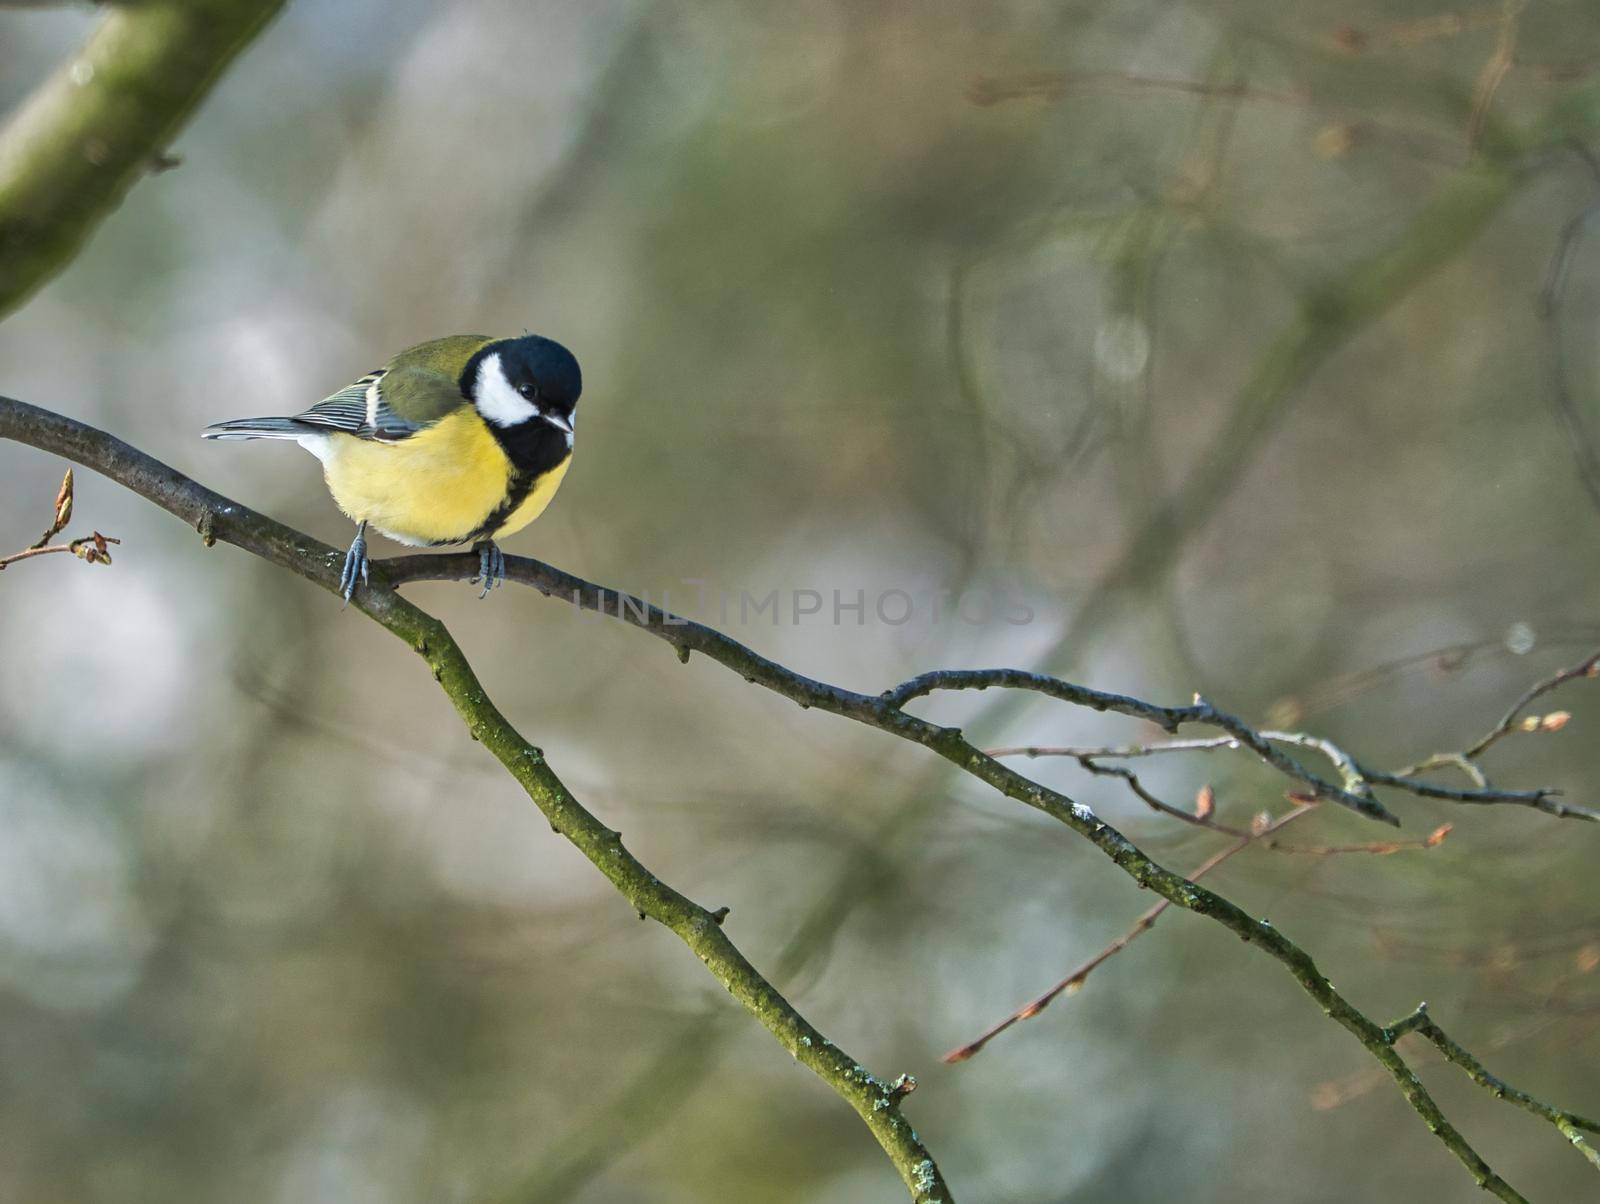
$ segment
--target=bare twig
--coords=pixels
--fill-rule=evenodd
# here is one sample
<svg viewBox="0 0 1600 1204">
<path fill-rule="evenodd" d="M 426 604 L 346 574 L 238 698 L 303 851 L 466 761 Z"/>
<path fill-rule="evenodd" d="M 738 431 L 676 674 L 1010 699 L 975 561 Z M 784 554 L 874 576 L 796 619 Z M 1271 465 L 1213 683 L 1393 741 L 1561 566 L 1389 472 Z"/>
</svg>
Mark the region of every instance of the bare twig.
<svg viewBox="0 0 1600 1204">
<path fill-rule="evenodd" d="M 985 750 L 988 755 L 998 758 L 1020 756 L 1031 758 L 1062 757 L 1079 759 L 1086 758 L 1127 759 L 1147 757 L 1167 753 L 1236 749 L 1243 746 L 1233 735 L 1164 741 L 1160 743 L 1093 747 L 1031 745 L 998 747 Z M 1264 732 L 1264 736 L 1270 737 L 1272 733 Z"/>
<path fill-rule="evenodd" d="M 1187 874 L 1195 882 L 1247 847 L 1259 843 L 1272 850 L 1323 856 L 1351 854 L 1387 855 L 1406 849 L 1431 849 L 1442 843 L 1452 827 L 1445 824 L 1423 839 L 1336 846 L 1289 845 L 1269 838 L 1295 820 L 1314 812 L 1320 804 L 1313 800 L 1269 821 L 1263 812 L 1249 831 L 1228 828 L 1200 817 L 1179 813 L 1182 819 L 1237 836 L 1235 842 L 1210 856 Z M 973 1040 L 942 1055 L 944 1063 L 958 1063 L 969 1059 L 1009 1028 L 1040 1013 L 1061 994 L 1072 994 L 1081 989 L 1090 974 L 1154 925 L 1157 919 L 1172 904 L 1164 898 L 1142 913 L 1128 931 L 1069 973 L 1066 977 Z"/>
<path fill-rule="evenodd" d="M 1269 840 L 1266 847 L 1278 851 L 1316 856 L 1355 854 L 1389 855 L 1409 849 L 1430 849 L 1440 846 L 1454 828 L 1452 824 L 1443 824 L 1433 830 L 1428 836 L 1418 839 L 1338 845 L 1298 845 Z"/>
<path fill-rule="evenodd" d="M 1154 925 L 1157 919 L 1173 904 L 1163 898 L 1141 914 L 1130 929 L 1040 995 L 971 1041 L 944 1054 L 941 1060 L 947 1063 L 958 1063 L 970 1059 L 997 1037 L 1014 1026 L 1037 1015 L 1062 994 L 1072 994 L 1081 989 L 1090 974 Z M 1235 842 L 1209 857 L 1188 874 L 1190 881 L 1196 881 L 1256 841 L 1266 837 L 1298 819 L 1315 811 L 1319 804 L 1313 803 L 1292 810 L 1252 831 L 1239 833 Z"/>
<path fill-rule="evenodd" d="M 1219 823 L 1212 814 L 1211 796 L 1203 790 L 1200 796 L 1204 803 L 1191 812 L 1167 803 L 1149 791 L 1133 772 L 1122 767 L 1101 765 L 1093 755 L 1081 755 L 1076 758 L 1084 769 L 1096 775 L 1118 777 L 1124 781 L 1132 793 L 1155 811 L 1195 826 L 1203 827 L 1237 837 L 1249 835 L 1241 830 Z M 986 754 L 997 757 L 1004 755 L 1007 750 L 995 750 Z"/>
<path fill-rule="evenodd" d="M 1365 782 L 1348 770 L 1349 761 L 1340 754 L 1332 759 L 1344 778 L 1344 785 L 1337 785 L 1318 776 L 1275 747 L 1263 734 L 1238 718 L 1211 705 L 1197 695 L 1189 706 L 1162 706 L 1134 698 L 1076 685 L 1050 676 L 1017 669 L 943 670 L 922 674 L 883 693 L 883 701 L 898 709 L 915 699 L 943 690 L 982 690 L 994 687 L 1029 690 L 1094 710 L 1114 712 L 1145 720 L 1171 733 L 1190 723 L 1219 727 L 1274 768 L 1310 788 L 1317 797 L 1330 799 L 1370 817 L 1397 826 L 1399 821 L 1372 796 Z M 1298 736 L 1297 741 L 1313 745 L 1327 756 L 1332 745 Z"/>
<path fill-rule="evenodd" d="M 1493 52 L 1482 68 L 1475 84 L 1467 129 L 1467 145 L 1469 157 L 1477 152 L 1495 95 L 1514 61 L 1519 17 L 1528 0 L 1504 0 L 1497 41 Z"/>
<path fill-rule="evenodd" d="M 1287 727 L 1346 704 L 1373 689 L 1392 684 L 1403 675 L 1421 669 L 1437 677 L 1457 675 L 1472 665 L 1507 650 L 1504 637 L 1455 643 L 1402 656 L 1319 682 L 1301 693 L 1280 698 L 1268 710 L 1273 727 Z M 1568 626 L 1556 632 L 1542 635 L 1540 642 L 1548 646 L 1591 648 L 1600 640 L 1600 623 Z"/>
<path fill-rule="evenodd" d="M 1436 768 L 1456 766 L 1480 783 L 1485 781 L 1476 761 L 1482 754 L 1505 737 L 1517 732 L 1549 732 L 1562 730 L 1570 716 L 1565 712 L 1556 712 L 1543 716 L 1533 716 L 1531 724 L 1523 719 L 1523 713 L 1532 703 L 1574 680 L 1600 677 L 1600 650 L 1596 650 L 1575 664 L 1554 673 L 1530 687 L 1516 700 L 1497 723 L 1472 744 L 1458 751 L 1434 754 L 1423 760 L 1395 771 L 1391 776 L 1397 779 L 1407 779 Z"/>
<path fill-rule="evenodd" d="M 72 469 L 67 469 L 54 503 L 52 523 L 34 543 L 22 551 L 0 558 L 0 571 L 14 563 L 37 556 L 59 553 L 69 553 L 91 564 L 99 563 L 110 565 L 111 559 L 107 545 L 121 543 L 118 539 L 106 536 L 97 531 L 88 536 L 62 544 L 51 545 L 49 541 L 62 531 L 71 520 L 74 500 L 74 479 Z"/>
<path fill-rule="evenodd" d="M 1201 797 L 1205 804 L 1190 812 L 1165 802 L 1148 790 L 1133 772 L 1121 767 L 1100 765 L 1100 758 L 1140 758 L 1168 752 L 1186 752 L 1241 748 L 1241 742 L 1231 735 L 1147 745 L 1109 746 L 1099 748 L 1034 746 L 1003 747 L 986 750 L 987 755 L 999 758 L 1010 756 L 1045 757 L 1070 757 L 1093 774 L 1118 777 L 1128 784 L 1130 791 L 1154 810 L 1186 823 L 1238 837 L 1250 834 L 1217 821 L 1211 814 L 1209 786 L 1202 788 Z M 1432 847 L 1442 841 L 1453 826 L 1446 823 L 1421 840 L 1370 842 L 1364 844 L 1324 847 L 1287 846 L 1272 841 L 1268 847 L 1285 851 L 1320 854 L 1355 852 L 1388 853 L 1415 847 Z M 1312 743 L 1314 739 L 1295 733 L 1264 731 L 1260 734 L 1267 740 Z M 1326 741 L 1316 740 L 1315 744 L 1326 745 L 1330 755 L 1348 762 L 1348 755 Z M 1367 771 L 1349 761 L 1357 774 L 1365 775 Z M 1503 795 L 1503 792 L 1486 791 L 1481 793 Z"/>
<path fill-rule="evenodd" d="M 1582 79 L 1600 69 L 1600 56 L 1591 56 L 1583 58 L 1541 63 L 1527 63 L 1522 65 L 1529 67 L 1540 80 L 1548 82 L 1570 82 Z"/>
<path fill-rule="evenodd" d="M 1563 802 L 1552 787 L 1525 791 L 1499 789 L 1492 786 L 1468 789 L 1449 787 L 1436 782 L 1420 780 L 1363 767 L 1362 771 L 1371 784 L 1403 790 L 1421 797 L 1474 805 L 1497 805 L 1502 804 L 1524 806 L 1558 818 L 1575 819 L 1591 822 L 1600 822 L 1600 810 L 1591 807 Z"/>
<path fill-rule="evenodd" d="M 1498 5 L 1467 11 L 1448 12 L 1391 25 L 1372 34 L 1350 25 L 1340 26 L 1332 35 L 1333 44 L 1339 49 L 1349 53 L 1359 53 L 1374 45 L 1398 48 L 1405 48 L 1437 40 L 1459 36 L 1474 29 L 1500 26 L 1504 19 L 1504 9 Z"/>
<path fill-rule="evenodd" d="M 1096 709 L 1136 715 L 1173 731 L 1179 723 L 1206 723 L 1225 727 L 1230 735 L 1150 744 L 1095 747 L 1015 746 L 990 750 L 991 756 L 1070 757 L 1079 761 L 1143 757 L 1169 752 L 1190 752 L 1247 747 L 1259 754 L 1259 747 L 1285 742 L 1316 751 L 1337 768 L 1345 791 L 1360 799 L 1377 784 L 1429 798 L 1472 804 L 1506 804 L 1526 806 L 1557 817 L 1600 821 L 1600 810 L 1560 801 L 1554 789 L 1508 790 L 1492 787 L 1473 759 L 1502 736 L 1516 730 L 1551 732 L 1562 729 L 1570 717 L 1565 711 L 1518 721 L 1521 711 L 1538 697 L 1575 678 L 1596 675 L 1599 653 L 1529 689 L 1495 730 L 1465 751 L 1438 754 L 1398 771 L 1381 771 L 1363 765 L 1330 740 L 1305 733 L 1255 728 L 1198 700 L 1194 707 L 1150 708 L 1150 704 L 1071 685 L 1020 670 L 961 671 L 944 686 L 926 675 L 896 688 L 909 694 L 929 693 L 934 688 L 986 688 L 987 684 L 1005 684 L 1031 689 Z M 1261 758 L 1288 776 L 1311 786 L 1317 796 L 1342 800 L 1324 790 L 1329 785 L 1286 758 Z M 1473 779 L 1474 788 L 1464 789 L 1416 778 L 1418 772 L 1456 766 Z M 1097 770 L 1131 777 L 1117 770 Z"/>
<path fill-rule="evenodd" d="M 1381 771 L 1362 765 L 1328 739 L 1297 732 L 1264 730 L 1258 734 L 1265 741 L 1296 744 L 1319 751 L 1337 767 L 1348 789 L 1385 785 L 1423 797 L 1472 804 L 1510 804 L 1526 806 L 1558 817 L 1600 821 L 1600 810 L 1560 801 L 1554 789 L 1508 790 L 1492 787 L 1476 758 L 1502 738 L 1513 733 L 1550 733 L 1562 730 L 1572 716 L 1563 710 L 1536 716 L 1523 716 L 1523 712 L 1535 701 L 1572 680 L 1600 676 L 1600 651 L 1594 652 L 1575 665 L 1558 672 L 1529 688 L 1511 707 L 1496 726 L 1465 749 L 1436 754 L 1396 771 Z M 1227 737 L 1193 741 L 1174 741 L 1158 745 L 1096 750 L 1062 750 L 1038 747 L 1007 751 L 1031 755 L 1109 756 L 1142 755 L 1163 751 L 1191 751 L 1240 746 L 1238 741 Z M 1473 789 L 1462 789 L 1416 778 L 1421 773 L 1440 768 L 1457 768 L 1473 782 Z"/>
<path fill-rule="evenodd" d="M 109 565 L 111 561 L 107 545 L 120 544 L 120 540 L 95 531 L 89 536 L 79 538 L 64 544 L 40 546 L 36 545 L 22 551 L 0 558 L 0 571 L 19 561 L 43 555 L 62 553 L 74 555 L 89 564 L 99 563 Z"/>
<path fill-rule="evenodd" d="M 1309 94 L 1258 88 L 1239 82 L 1220 83 L 1212 81 L 1143 75 L 1135 72 L 1074 72 L 1044 71 L 1005 77 L 977 76 L 968 86 L 967 97 L 973 104 L 985 107 L 1007 101 L 1031 98 L 1054 102 L 1071 93 L 1086 92 L 1132 95 L 1148 92 L 1169 92 L 1203 97 L 1258 101 L 1299 107 L 1310 103 Z"/>
<path fill-rule="evenodd" d="M 1206 101 L 1217 100 L 1278 106 L 1328 114 L 1331 122 L 1323 127 L 1315 144 L 1319 153 L 1333 158 L 1348 151 L 1358 140 L 1383 139 L 1453 166 L 1459 164 L 1459 152 L 1446 156 L 1437 148 L 1422 145 L 1436 140 L 1428 131 L 1371 115 L 1358 118 L 1350 115 L 1351 105 L 1330 97 L 1325 99 L 1307 90 L 1284 90 L 1258 87 L 1239 80 L 1218 80 L 1144 75 L 1133 71 L 1038 71 L 1002 76 L 974 76 L 965 89 L 966 100 L 979 107 L 990 107 L 1005 103 L 1031 100 L 1052 104 L 1070 96 L 1095 95 L 1136 97 L 1147 96 L 1192 96 Z M 1343 31 L 1346 39 L 1361 40 L 1364 35 L 1348 27 Z"/>
</svg>

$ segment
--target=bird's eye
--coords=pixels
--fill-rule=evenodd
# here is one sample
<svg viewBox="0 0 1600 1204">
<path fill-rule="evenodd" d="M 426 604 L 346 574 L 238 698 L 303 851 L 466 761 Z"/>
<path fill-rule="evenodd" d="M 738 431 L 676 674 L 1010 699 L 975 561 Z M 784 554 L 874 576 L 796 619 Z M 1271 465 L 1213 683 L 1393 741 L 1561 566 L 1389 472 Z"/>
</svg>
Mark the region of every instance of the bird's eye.
<svg viewBox="0 0 1600 1204">
<path fill-rule="evenodd" d="M 538 389 L 536 385 L 530 382 L 523 382 L 516 386 L 517 391 L 523 398 L 531 401 L 537 397 Z"/>
</svg>

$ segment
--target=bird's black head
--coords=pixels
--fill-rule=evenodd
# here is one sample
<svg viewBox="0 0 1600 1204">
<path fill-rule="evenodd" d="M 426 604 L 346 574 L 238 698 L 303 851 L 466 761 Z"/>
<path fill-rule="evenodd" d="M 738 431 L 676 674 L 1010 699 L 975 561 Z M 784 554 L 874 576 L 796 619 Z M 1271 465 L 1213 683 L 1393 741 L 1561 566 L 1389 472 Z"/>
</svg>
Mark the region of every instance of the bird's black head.
<svg viewBox="0 0 1600 1204">
<path fill-rule="evenodd" d="M 575 357 L 560 343 L 532 334 L 490 343 L 473 355 L 462 375 L 461 387 L 491 426 L 505 429 L 540 420 L 571 438 L 575 408 L 582 389 L 581 371 Z"/>
</svg>

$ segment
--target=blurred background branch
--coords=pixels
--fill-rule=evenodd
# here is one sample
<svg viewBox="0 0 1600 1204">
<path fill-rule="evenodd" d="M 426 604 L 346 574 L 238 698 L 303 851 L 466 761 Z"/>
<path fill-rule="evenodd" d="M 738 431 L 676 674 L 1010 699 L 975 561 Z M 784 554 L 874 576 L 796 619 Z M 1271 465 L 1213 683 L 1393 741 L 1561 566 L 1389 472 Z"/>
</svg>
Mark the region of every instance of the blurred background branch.
<svg viewBox="0 0 1600 1204">
<path fill-rule="evenodd" d="M 167 148 L 225 70 L 282 6 L 284 0 L 143 0 L 110 6 L 82 50 L 60 66 L 0 127 L 0 318 L 11 311 L 70 262 L 97 226 L 144 175 L 170 165 Z"/>
<path fill-rule="evenodd" d="M 1600 161 L 1581 140 L 1572 142 L 1569 149 L 1586 170 L 1592 180 L 1592 199 L 1562 225 L 1540 298 L 1540 309 L 1549 349 L 1550 394 L 1559 420 L 1568 438 L 1579 475 L 1592 506 L 1600 512 L 1600 451 L 1593 432 L 1593 420 L 1575 393 L 1572 378 L 1573 368 L 1568 349 L 1569 335 L 1565 328 L 1563 313 L 1572 261 L 1600 209 Z"/>
<path fill-rule="evenodd" d="M 1186 533 L 1205 527 L 1243 479 L 1239 470 L 1285 418 L 1297 393 L 1322 365 L 1378 317 L 1399 303 L 1471 242 L 1506 201 L 1526 174 L 1503 164 L 1492 164 L 1459 172 L 1386 249 L 1349 269 L 1342 277 L 1309 288 L 1298 315 L 1263 350 L 1231 406 L 1227 418 L 1198 457 L 1195 469 L 1129 539 L 1116 564 L 1103 574 L 1078 609 L 1072 632 L 1080 640 L 1092 637 L 1115 613 L 1116 599 L 1158 581 L 1174 563 L 1168 549 L 1181 543 Z"/>
</svg>

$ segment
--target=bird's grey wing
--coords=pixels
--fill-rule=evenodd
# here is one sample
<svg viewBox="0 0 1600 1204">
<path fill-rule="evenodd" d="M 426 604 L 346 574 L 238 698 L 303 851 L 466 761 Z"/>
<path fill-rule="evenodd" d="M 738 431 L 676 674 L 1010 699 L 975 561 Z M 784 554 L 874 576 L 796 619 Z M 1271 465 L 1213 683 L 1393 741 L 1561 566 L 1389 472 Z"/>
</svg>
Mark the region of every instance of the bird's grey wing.
<svg viewBox="0 0 1600 1204">
<path fill-rule="evenodd" d="M 380 441 L 397 441 L 408 437 L 424 427 L 427 423 L 414 423 L 402 417 L 388 404 L 383 395 L 383 382 L 388 369 L 376 369 L 295 417 L 293 421 L 315 427 L 343 432 L 359 438 Z"/>
</svg>

